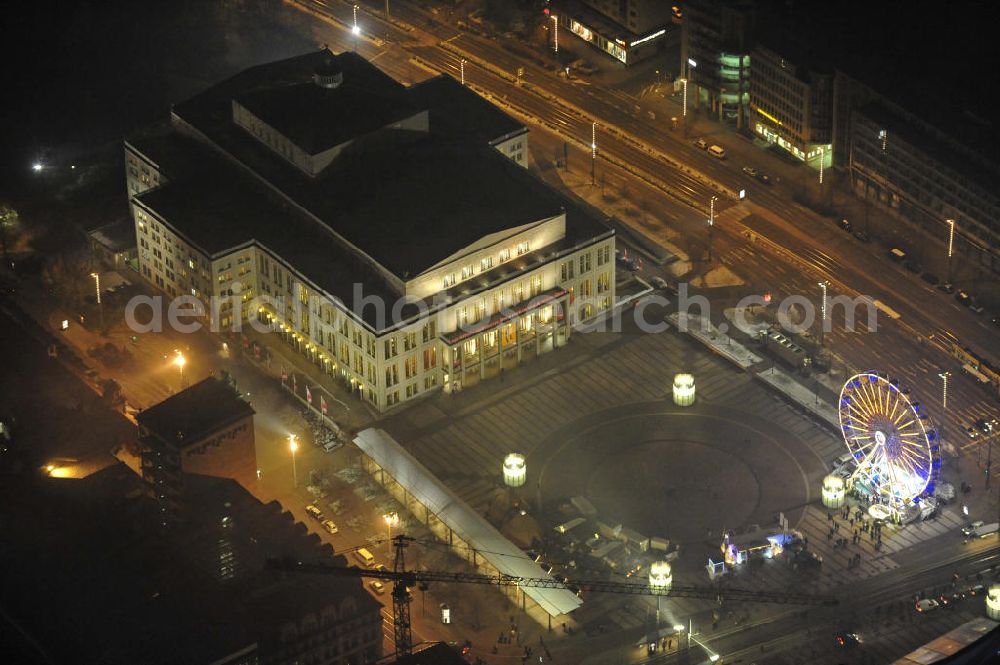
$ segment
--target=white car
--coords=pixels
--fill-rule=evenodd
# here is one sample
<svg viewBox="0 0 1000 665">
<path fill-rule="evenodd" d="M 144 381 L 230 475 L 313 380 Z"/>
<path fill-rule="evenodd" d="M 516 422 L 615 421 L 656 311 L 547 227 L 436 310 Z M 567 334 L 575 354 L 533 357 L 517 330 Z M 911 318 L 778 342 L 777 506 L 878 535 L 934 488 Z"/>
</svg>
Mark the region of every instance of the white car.
<svg viewBox="0 0 1000 665">
<path fill-rule="evenodd" d="M 369 587 L 373 590 L 375 594 L 379 595 L 383 595 L 386 590 L 384 585 L 380 580 L 375 580 L 369 583 Z"/>
<path fill-rule="evenodd" d="M 338 533 L 338 528 L 334 521 L 329 519 L 325 519 L 321 524 L 326 531 L 331 534 L 335 534 Z"/>
<path fill-rule="evenodd" d="M 743 173 L 751 177 L 758 177 L 758 171 L 754 167 L 746 166 L 742 168 Z"/>
<path fill-rule="evenodd" d="M 929 598 L 925 599 L 922 599 L 916 602 L 915 607 L 917 611 L 922 613 L 929 612 L 939 607 L 939 602 L 934 599 Z"/>
</svg>

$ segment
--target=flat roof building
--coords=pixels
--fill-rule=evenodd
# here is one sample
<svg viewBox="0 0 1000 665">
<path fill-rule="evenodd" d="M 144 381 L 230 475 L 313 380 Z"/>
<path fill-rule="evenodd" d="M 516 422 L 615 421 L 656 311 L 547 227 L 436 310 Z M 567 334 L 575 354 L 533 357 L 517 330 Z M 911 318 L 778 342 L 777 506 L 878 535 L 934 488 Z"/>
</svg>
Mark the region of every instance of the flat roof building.
<svg viewBox="0 0 1000 665">
<path fill-rule="evenodd" d="M 257 470 L 253 420 L 254 410 L 234 389 L 221 380 L 210 377 L 145 410 L 137 415 L 142 476 L 160 507 L 163 525 L 170 524 L 184 501 L 186 475 L 197 474 L 235 479 L 250 488 Z"/>
<path fill-rule="evenodd" d="M 662 46 L 669 30 L 674 29 L 672 24 L 674 17 L 671 5 L 663 0 L 553 0 L 550 10 L 550 18 L 557 23 L 563 35 L 570 34 L 590 44 L 606 55 L 627 66 L 639 62 L 656 54 Z M 555 47 L 557 39 L 554 26 L 551 41 Z"/>
<path fill-rule="evenodd" d="M 459 83 L 443 76 L 405 88 L 356 54 L 322 51 L 250 68 L 173 107 L 170 124 L 152 128 L 126 140 L 127 177 L 142 274 L 166 294 L 203 299 L 217 329 L 232 329 L 249 322 L 274 331 L 287 343 L 380 412 L 431 390 L 459 390 L 568 342 L 571 325 L 609 312 L 614 301 L 614 232 L 528 172 L 527 129 Z"/>
</svg>

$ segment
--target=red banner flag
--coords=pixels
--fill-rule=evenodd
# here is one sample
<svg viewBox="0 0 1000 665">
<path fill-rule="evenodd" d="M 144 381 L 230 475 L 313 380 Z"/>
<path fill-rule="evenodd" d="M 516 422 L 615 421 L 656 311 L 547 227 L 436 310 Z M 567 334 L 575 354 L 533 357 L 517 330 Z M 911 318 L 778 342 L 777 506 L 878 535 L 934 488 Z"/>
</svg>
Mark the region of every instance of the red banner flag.
<svg viewBox="0 0 1000 665">
<path fill-rule="evenodd" d="M 283 385 L 286 383 L 288 376 L 286 370 L 282 364 L 281 373 L 281 382 Z"/>
<path fill-rule="evenodd" d="M 320 408 L 321 412 L 323 415 L 327 415 L 328 409 L 327 405 L 323 396 L 321 394 L 320 397 Z"/>
<path fill-rule="evenodd" d="M 311 404 L 312 402 L 312 397 L 310 389 L 307 384 L 306 388 L 305 386 L 306 401 Z"/>
</svg>

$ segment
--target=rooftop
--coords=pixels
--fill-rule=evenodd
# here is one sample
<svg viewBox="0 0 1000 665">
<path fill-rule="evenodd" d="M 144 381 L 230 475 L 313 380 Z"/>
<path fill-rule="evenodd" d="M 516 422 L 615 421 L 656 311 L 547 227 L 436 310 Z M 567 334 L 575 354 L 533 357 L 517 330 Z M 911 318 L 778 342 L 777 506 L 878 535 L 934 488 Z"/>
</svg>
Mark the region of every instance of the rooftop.
<svg viewBox="0 0 1000 665">
<path fill-rule="evenodd" d="M 174 108 L 175 117 L 191 125 L 357 249 L 402 281 L 417 275 L 488 234 L 557 215 L 565 204 L 561 197 L 522 168 L 480 141 L 448 133 L 458 127 L 468 131 L 474 115 L 487 116 L 480 105 L 463 100 L 444 82 L 438 82 L 416 96 L 426 102 L 441 101 L 444 106 L 471 114 L 468 120 L 432 123 L 430 134 L 395 136 L 340 156 L 316 178 L 307 177 L 231 121 L 229 112 L 230 100 L 245 88 L 257 90 L 295 77 L 288 69 L 297 66 L 301 75 L 310 74 L 316 61 L 329 51 L 274 63 L 274 76 L 267 76 L 269 65 L 253 68 L 254 76 L 239 75 Z M 354 69 L 377 69 L 353 54 L 337 55 L 337 62 L 352 65 L 344 68 L 345 87 Z M 502 131 L 512 130 L 516 124 L 505 121 L 496 125 Z"/>
<path fill-rule="evenodd" d="M 5 610 L 25 632 L 15 638 L 27 656 L 18 662 L 34 662 L 39 654 L 23 641 L 26 635 L 46 649 L 44 663 L 210 663 L 267 642 L 280 625 L 351 598 L 359 613 L 377 613 L 381 607 L 356 580 L 337 577 L 278 576 L 263 568 L 265 559 L 277 556 L 330 557 L 333 553 L 275 502 L 263 504 L 232 480 L 190 475 L 185 479 L 194 506 L 177 529 L 165 533 L 156 528 L 156 506 L 146 495 L 142 480 L 121 463 L 82 480 L 45 479 L 33 491 L 17 493 L 5 505 L 5 547 L 0 554 L 0 583 L 4 587 Z"/>
<path fill-rule="evenodd" d="M 467 137 L 478 144 L 489 144 L 501 138 L 528 132 L 525 126 L 479 95 L 450 76 L 443 74 L 412 86 L 409 91 L 414 103 L 431 111 L 431 127 L 448 135 Z"/>
<path fill-rule="evenodd" d="M 236 421 L 254 414 L 252 407 L 224 382 L 214 377 L 209 377 L 189 387 L 167 399 L 141 412 L 137 417 L 139 424 L 153 432 L 159 437 L 181 448 L 188 443 L 194 443 L 208 435 Z"/>
<path fill-rule="evenodd" d="M 265 78 L 259 81 L 260 87 L 242 90 L 235 95 L 235 100 L 273 128 L 310 154 L 315 154 L 413 115 L 420 109 L 409 102 L 405 88 L 353 53 L 334 56 L 327 52 L 321 52 L 322 58 L 312 57 L 308 62 L 321 61 L 312 71 L 305 67 L 291 71 L 288 77 L 269 80 Z M 337 87 L 323 87 L 312 80 L 316 67 L 332 67 L 344 77 Z M 257 67 L 250 71 L 261 73 L 268 70 Z M 203 94 L 213 94 L 214 87 Z"/>
</svg>

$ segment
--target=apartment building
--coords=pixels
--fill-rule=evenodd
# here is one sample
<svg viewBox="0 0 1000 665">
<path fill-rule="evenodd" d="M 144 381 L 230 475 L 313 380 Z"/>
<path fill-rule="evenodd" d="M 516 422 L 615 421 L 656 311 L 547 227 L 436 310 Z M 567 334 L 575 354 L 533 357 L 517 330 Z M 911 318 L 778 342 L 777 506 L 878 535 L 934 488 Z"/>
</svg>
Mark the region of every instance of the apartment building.
<svg viewBox="0 0 1000 665">
<path fill-rule="evenodd" d="M 669 30 L 674 29 L 672 23 L 674 15 L 670 3 L 659 0 L 556 0 L 551 3 L 550 18 L 557 22 L 563 35 L 572 35 L 590 44 L 606 55 L 610 56 L 624 65 L 630 65 L 655 55 L 659 50 Z"/>
<path fill-rule="evenodd" d="M 461 390 L 568 342 L 572 324 L 607 313 L 614 301 L 614 234 L 609 228 L 544 185 L 527 171 L 527 129 L 447 76 L 406 88 L 354 53 L 335 54 L 325 50 L 251 68 L 173 107 L 170 122 L 129 138 L 126 143 L 127 183 L 136 230 L 141 274 L 170 297 L 190 296 L 205 302 L 206 314 L 221 330 L 252 321 L 272 328 L 291 347 L 381 411 L 432 390 Z"/>
</svg>

